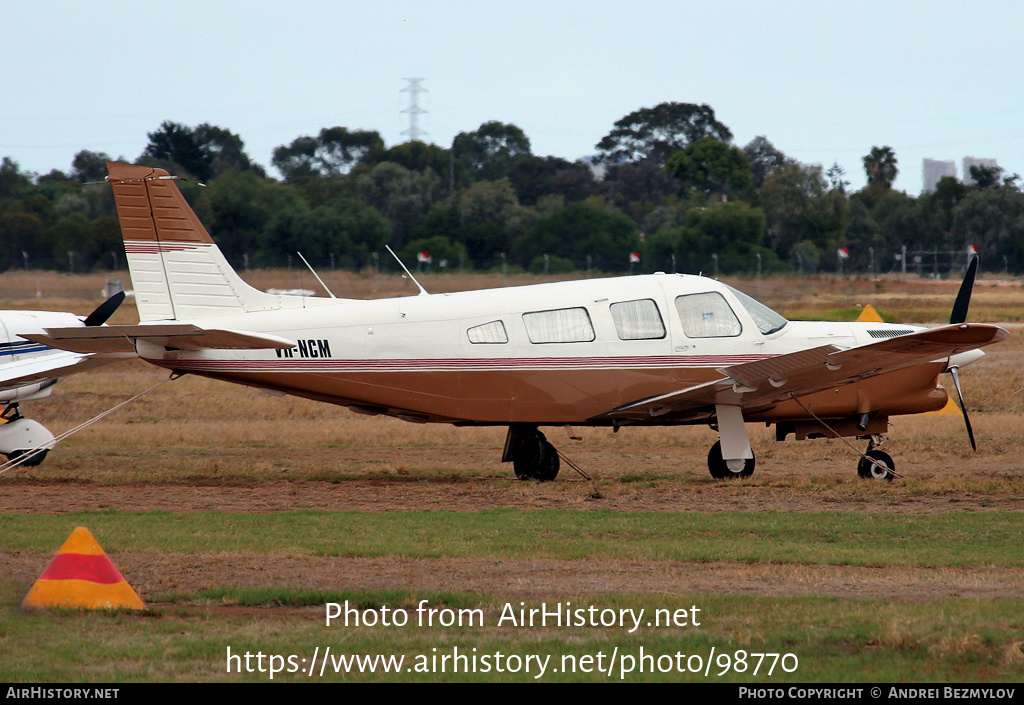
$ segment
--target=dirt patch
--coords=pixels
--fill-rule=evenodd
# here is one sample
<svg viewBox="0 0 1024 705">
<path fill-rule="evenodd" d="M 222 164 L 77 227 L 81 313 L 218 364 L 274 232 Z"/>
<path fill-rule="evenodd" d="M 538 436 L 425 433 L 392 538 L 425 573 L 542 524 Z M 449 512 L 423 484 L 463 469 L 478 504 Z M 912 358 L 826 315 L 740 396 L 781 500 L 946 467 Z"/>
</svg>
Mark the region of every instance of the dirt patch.
<svg viewBox="0 0 1024 705">
<path fill-rule="evenodd" d="M 483 479 L 409 481 L 358 479 L 330 482 L 269 481 L 245 486 L 208 480 L 202 484 L 150 483 L 100 484 L 91 482 L 26 480 L 7 481 L 0 485 L 0 513 L 55 514 L 94 510 L 193 512 L 277 512 L 305 510 L 387 512 L 392 511 L 477 511 L 494 508 L 690 512 L 758 511 L 923 514 L 970 511 L 1024 511 L 1024 498 L 1003 493 L 952 492 L 916 495 L 895 483 L 883 490 L 865 491 L 862 482 L 855 480 L 820 490 L 758 485 L 708 483 L 608 483 L 599 485 L 578 480 L 543 484 Z"/>
</svg>

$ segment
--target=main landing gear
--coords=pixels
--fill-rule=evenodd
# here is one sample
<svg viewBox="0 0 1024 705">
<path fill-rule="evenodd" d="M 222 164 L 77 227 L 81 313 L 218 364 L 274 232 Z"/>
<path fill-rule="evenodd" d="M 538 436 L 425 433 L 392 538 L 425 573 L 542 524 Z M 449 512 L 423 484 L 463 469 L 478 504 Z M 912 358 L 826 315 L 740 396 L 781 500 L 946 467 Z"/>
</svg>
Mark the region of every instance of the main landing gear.
<svg viewBox="0 0 1024 705">
<path fill-rule="evenodd" d="M 870 479 L 884 479 L 891 482 L 895 478 L 893 458 L 888 454 L 875 448 L 882 443 L 882 438 L 878 436 L 870 436 L 868 448 L 858 464 L 858 474 L 861 478 Z"/>
<path fill-rule="evenodd" d="M 708 454 L 708 464 L 710 473 L 714 479 L 729 479 L 750 477 L 753 473 L 756 461 L 751 451 L 751 458 L 726 460 L 722 456 L 721 442 L 719 441 L 712 446 Z"/>
<path fill-rule="evenodd" d="M 753 473 L 756 461 L 750 445 L 741 410 L 739 406 L 716 405 L 716 425 L 721 439 L 711 447 L 708 456 L 708 465 L 711 475 L 716 479 L 733 479 L 750 477 Z"/>
<path fill-rule="evenodd" d="M 511 425 L 509 429 L 501 462 L 512 462 L 515 474 L 521 480 L 553 481 L 559 472 L 560 462 L 557 450 L 535 426 L 519 425 Z"/>
</svg>

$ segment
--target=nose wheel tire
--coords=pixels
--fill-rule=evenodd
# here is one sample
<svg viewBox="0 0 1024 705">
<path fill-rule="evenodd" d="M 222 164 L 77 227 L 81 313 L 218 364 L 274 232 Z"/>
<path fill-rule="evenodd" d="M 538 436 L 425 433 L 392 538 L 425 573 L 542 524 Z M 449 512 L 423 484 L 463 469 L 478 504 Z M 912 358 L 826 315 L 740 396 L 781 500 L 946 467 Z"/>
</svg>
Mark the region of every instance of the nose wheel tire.
<svg viewBox="0 0 1024 705">
<path fill-rule="evenodd" d="M 861 458 L 858 464 L 858 474 L 861 478 L 870 479 L 884 479 L 891 482 L 895 476 L 893 472 L 894 468 L 894 462 L 890 455 L 881 450 L 870 450 L 866 452 L 867 458 Z M 871 462 L 868 458 L 870 458 L 876 462 Z"/>
<path fill-rule="evenodd" d="M 30 458 L 21 464 L 27 467 L 32 467 L 40 465 L 46 457 L 49 451 L 48 449 L 38 452 Z M 29 450 L 14 450 L 6 455 L 9 461 L 13 461 L 32 451 Z"/>
<path fill-rule="evenodd" d="M 725 460 L 722 455 L 720 440 L 712 446 L 708 455 L 708 465 L 710 473 L 714 479 L 727 479 L 746 478 L 752 476 L 755 466 L 755 458 L 736 460 Z"/>
</svg>

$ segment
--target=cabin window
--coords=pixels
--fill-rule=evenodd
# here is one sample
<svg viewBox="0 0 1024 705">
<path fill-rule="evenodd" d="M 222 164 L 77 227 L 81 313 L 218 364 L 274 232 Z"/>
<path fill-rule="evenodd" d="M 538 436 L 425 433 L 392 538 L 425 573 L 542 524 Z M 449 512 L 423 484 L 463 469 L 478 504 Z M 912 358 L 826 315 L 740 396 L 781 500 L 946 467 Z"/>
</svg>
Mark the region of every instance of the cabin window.
<svg viewBox="0 0 1024 705">
<path fill-rule="evenodd" d="M 497 320 L 470 328 L 467 331 L 469 341 L 474 344 L 502 344 L 508 342 L 508 337 L 504 326 L 502 320 Z"/>
<path fill-rule="evenodd" d="M 773 310 L 744 293 L 726 285 L 751 316 L 760 331 L 765 335 L 773 333 L 780 330 L 788 324 L 788 320 Z"/>
<path fill-rule="evenodd" d="M 678 313 L 685 335 L 690 338 L 733 337 L 740 335 L 742 328 L 737 317 L 722 295 L 716 292 L 678 296 L 675 301 Z"/>
<path fill-rule="evenodd" d="M 595 333 L 588 313 L 585 308 L 580 307 L 527 313 L 523 313 L 523 319 L 530 341 L 535 344 L 546 343 L 562 343 L 589 342 L 595 340 Z"/>
<path fill-rule="evenodd" d="M 666 330 L 657 305 L 653 299 L 642 299 L 611 304 L 609 308 L 611 313 L 618 336 L 622 340 L 635 340 L 658 339 L 665 338 Z"/>
</svg>

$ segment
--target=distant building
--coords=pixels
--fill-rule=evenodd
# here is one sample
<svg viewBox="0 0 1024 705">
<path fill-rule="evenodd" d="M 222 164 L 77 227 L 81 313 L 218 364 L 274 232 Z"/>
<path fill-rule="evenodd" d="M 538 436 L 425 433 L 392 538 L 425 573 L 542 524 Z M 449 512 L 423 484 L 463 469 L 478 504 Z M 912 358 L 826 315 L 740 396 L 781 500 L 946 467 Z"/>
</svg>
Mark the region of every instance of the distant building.
<svg viewBox="0 0 1024 705">
<path fill-rule="evenodd" d="M 986 167 L 999 168 L 996 159 L 986 158 L 964 157 L 963 162 L 963 182 L 972 186 L 975 182 L 970 173 L 971 166 L 978 167 Z"/>
<path fill-rule="evenodd" d="M 923 193 L 930 193 L 935 191 L 938 181 L 945 177 L 950 177 L 957 178 L 956 167 L 955 161 L 944 161 L 929 159 L 923 159 Z"/>
</svg>

